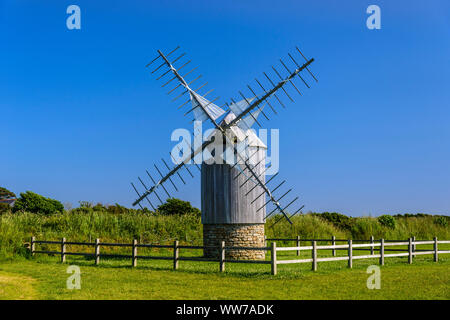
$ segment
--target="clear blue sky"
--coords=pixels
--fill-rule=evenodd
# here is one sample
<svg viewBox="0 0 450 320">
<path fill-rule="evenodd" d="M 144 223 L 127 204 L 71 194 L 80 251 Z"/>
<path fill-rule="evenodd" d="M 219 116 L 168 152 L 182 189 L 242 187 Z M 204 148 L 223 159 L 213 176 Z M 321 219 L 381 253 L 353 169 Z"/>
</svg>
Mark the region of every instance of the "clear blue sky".
<svg viewBox="0 0 450 320">
<path fill-rule="evenodd" d="M 282 1 L 22 1 L 0 0 L 0 133 L 2 140 L 0 155 L 0 185 L 18 193 L 29 190 L 76 205 L 82 200 L 130 206 L 135 196 L 129 184 L 171 150 L 170 134 L 174 128 L 188 127 L 188 120 L 144 67 L 159 49 L 167 51 L 179 44 L 224 102 L 237 97 L 236 93 L 299 45 L 308 56 L 316 59 L 313 69 L 320 80 L 302 97 L 298 97 L 284 109 L 263 124 L 273 128 L 280 128 L 281 152 L 280 174 L 301 198 L 306 210 L 343 212 L 355 216 L 372 214 L 418 212 L 450 214 L 450 2 L 446 1 Z M 75 3 L 81 7 L 81 30 L 67 30 L 66 25 L 66 7 Z M 366 7 L 375 3 L 381 7 L 381 30 L 367 30 L 366 25 Z M 199 175 L 176 195 L 200 206 Z"/>
</svg>

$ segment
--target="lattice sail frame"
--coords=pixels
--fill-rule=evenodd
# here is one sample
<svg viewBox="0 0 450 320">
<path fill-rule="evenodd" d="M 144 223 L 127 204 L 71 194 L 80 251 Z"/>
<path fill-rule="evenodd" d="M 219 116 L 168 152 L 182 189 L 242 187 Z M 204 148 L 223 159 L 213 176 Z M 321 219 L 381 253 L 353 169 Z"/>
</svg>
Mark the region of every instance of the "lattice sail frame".
<svg viewBox="0 0 450 320">
<path fill-rule="evenodd" d="M 280 201 L 293 190 L 290 189 L 277 198 L 273 194 L 287 181 L 284 180 L 270 191 L 268 186 L 279 173 L 274 174 L 265 184 L 261 178 L 268 168 L 267 166 L 259 176 L 255 171 L 256 164 L 252 164 L 252 157 L 246 151 L 245 144 L 235 144 L 231 128 L 236 126 L 243 130 L 250 129 L 254 122 L 261 126 L 257 119 L 261 113 L 268 121 L 269 119 L 263 109 L 267 104 L 276 115 L 276 110 L 269 101 L 273 96 L 284 109 L 286 107 L 276 93 L 280 88 L 288 98 L 293 101 L 285 87 L 288 82 L 298 94 L 303 95 L 293 81 L 297 76 L 308 89 L 310 86 L 301 74 L 305 69 L 316 82 L 318 81 L 309 68 L 314 59 L 307 59 L 297 46 L 296 49 L 305 61 L 301 66 L 290 53 L 289 58 L 295 65 L 292 72 L 281 58 L 281 64 L 288 74 L 283 77 L 279 71 L 272 66 L 274 72 L 280 80 L 275 84 L 265 71 L 263 74 L 270 84 L 271 90 L 267 90 L 258 79 L 254 80 L 262 90 L 258 95 L 253 88 L 247 85 L 252 97 L 248 98 L 239 90 L 239 94 L 242 100 L 237 102 L 231 97 L 231 103 L 225 103 L 221 108 L 213 103 L 221 97 L 217 97 L 210 101 L 206 97 L 214 90 L 210 90 L 203 94 L 198 92 L 207 85 L 207 81 L 195 90 L 189 87 L 203 76 L 200 75 L 188 82 L 184 79 L 198 68 L 192 69 L 184 75 L 179 74 L 181 69 L 190 64 L 191 60 L 184 63 L 177 69 L 174 64 L 185 56 L 185 52 L 170 62 L 169 57 L 180 48 L 179 46 L 165 55 L 158 49 L 158 56 L 145 66 L 148 67 L 161 58 L 163 62 L 150 73 L 152 74 L 164 67 L 168 69 L 158 76 L 157 81 L 168 75 L 174 75 L 161 86 L 164 87 L 176 79 L 180 82 L 166 94 L 175 93 L 177 89 L 182 88 L 182 92 L 172 100 L 174 101 L 188 93 L 190 98 L 179 107 L 179 109 L 191 101 L 193 107 L 184 114 L 187 115 L 192 113 L 197 121 L 204 121 L 209 120 L 214 126 L 215 130 L 221 134 L 233 148 L 233 153 L 238 161 L 233 166 L 237 166 L 240 172 L 237 176 L 243 174 L 247 176 L 246 183 L 253 183 L 254 186 L 246 195 L 255 188 L 259 186 L 263 191 L 254 201 L 265 194 L 268 199 L 260 210 L 270 204 L 275 208 L 266 215 L 265 219 L 277 212 L 284 215 L 273 224 L 284 218 L 292 224 L 290 218 L 302 211 L 304 205 L 289 216 L 286 211 L 299 197 L 295 198 L 282 208 Z M 149 197 L 154 194 L 160 203 L 163 203 L 162 197 L 157 191 L 162 189 L 168 197 L 172 197 L 165 186 L 167 180 L 177 192 L 179 190 L 171 177 L 176 174 L 182 183 L 187 183 L 180 173 L 183 167 L 193 179 L 194 176 L 187 166 L 199 153 L 212 144 L 214 140 L 208 140 L 195 150 L 190 147 L 191 152 L 171 169 L 165 160 L 161 159 L 168 172 L 164 175 L 156 165 L 153 165 L 161 178 L 156 181 L 147 169 L 146 172 L 153 185 L 149 188 L 139 176 L 139 181 L 145 189 L 144 193 L 139 192 L 134 183 L 130 183 L 138 196 L 132 206 L 138 205 L 142 208 L 141 202 L 145 199 L 154 210 L 156 209 Z M 230 122 L 216 121 L 227 113 L 223 108 L 229 108 L 228 113 L 232 113 L 236 116 Z M 198 164 L 194 164 L 200 170 Z"/>
</svg>

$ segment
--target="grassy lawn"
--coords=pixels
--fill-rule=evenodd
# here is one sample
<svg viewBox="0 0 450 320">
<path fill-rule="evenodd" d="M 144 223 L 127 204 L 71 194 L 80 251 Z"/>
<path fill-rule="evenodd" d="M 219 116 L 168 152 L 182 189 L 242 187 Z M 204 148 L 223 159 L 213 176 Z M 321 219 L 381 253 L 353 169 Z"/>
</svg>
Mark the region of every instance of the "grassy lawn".
<svg viewBox="0 0 450 320">
<path fill-rule="evenodd" d="M 310 263 L 298 264 L 278 265 L 278 276 L 270 276 L 270 265 L 226 264 L 226 272 L 222 274 L 218 272 L 218 263 L 181 261 L 177 271 L 171 270 L 173 262 L 159 260 L 145 261 L 139 260 L 137 268 L 130 268 L 130 260 L 102 260 L 100 266 L 94 266 L 93 261 L 76 257 L 69 257 L 66 264 L 59 263 L 57 257 L 49 257 L 42 255 L 32 259 L 21 258 L 0 262 L 0 299 L 450 299 L 450 255 L 441 255 L 438 263 L 432 262 L 432 256 L 418 256 L 412 265 L 407 264 L 407 258 L 386 258 L 386 265 L 381 268 L 381 290 L 368 290 L 366 284 L 367 279 L 370 275 L 366 273 L 367 266 L 378 264 L 378 259 L 354 260 L 353 269 L 347 269 L 347 261 L 327 262 L 319 263 L 318 272 L 312 272 Z M 66 290 L 67 268 L 71 264 L 78 265 L 81 270 L 81 290 Z M 286 254 L 278 259 L 298 258 L 295 256 Z M 325 252 L 319 256 L 327 256 Z"/>
<path fill-rule="evenodd" d="M 0 271 L 0 298 L 3 299 L 21 300 L 38 299 L 35 288 L 36 281 L 34 278 L 13 273 L 9 273 Z"/>
</svg>

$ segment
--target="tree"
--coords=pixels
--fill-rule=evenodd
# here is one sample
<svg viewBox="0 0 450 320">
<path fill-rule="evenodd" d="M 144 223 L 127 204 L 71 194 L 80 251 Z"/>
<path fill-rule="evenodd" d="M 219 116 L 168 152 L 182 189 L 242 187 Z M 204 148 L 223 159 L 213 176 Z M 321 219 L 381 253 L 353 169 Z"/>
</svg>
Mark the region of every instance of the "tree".
<svg viewBox="0 0 450 320">
<path fill-rule="evenodd" d="M 21 211 L 28 211 L 28 212 L 44 214 L 46 215 L 56 213 L 61 213 L 64 211 L 64 207 L 59 201 L 41 196 L 41 195 L 34 193 L 30 191 L 26 191 L 28 192 L 21 193 L 19 199 L 15 203 L 13 210 L 14 212 Z"/>
<path fill-rule="evenodd" d="M 12 199 L 16 197 L 16 195 L 12 192 L 6 189 L 7 188 L 0 187 L 0 198 L 1 200 L 6 199 Z"/>
<path fill-rule="evenodd" d="M 183 201 L 179 199 L 173 198 L 168 198 L 166 202 L 166 203 L 163 204 L 158 206 L 157 210 L 158 210 L 160 214 L 165 215 L 174 215 L 191 214 L 200 215 L 200 211 L 199 209 L 194 207 L 187 201 Z"/>
</svg>

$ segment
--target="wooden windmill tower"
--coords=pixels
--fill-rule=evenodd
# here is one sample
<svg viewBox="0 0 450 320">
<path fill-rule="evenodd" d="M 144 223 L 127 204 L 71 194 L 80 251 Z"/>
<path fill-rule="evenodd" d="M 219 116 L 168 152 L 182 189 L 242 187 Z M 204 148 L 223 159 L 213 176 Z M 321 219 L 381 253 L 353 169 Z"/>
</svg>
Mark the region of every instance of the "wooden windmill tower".
<svg viewBox="0 0 450 320">
<path fill-rule="evenodd" d="M 201 75 L 190 81 L 184 79 L 196 69 L 196 67 L 183 75 L 179 72 L 189 64 L 190 60 L 184 63 L 180 62 L 185 53 L 171 60 L 168 59 L 180 48 L 178 47 L 166 55 L 158 50 L 158 56 L 149 63 L 147 67 L 157 61 L 162 62 L 151 73 L 161 72 L 157 79 L 162 79 L 168 75 L 173 75 L 161 86 L 164 87 L 176 79 L 179 83 L 170 90 L 168 95 L 182 89 L 174 101 L 188 93 L 188 100 L 182 104 L 180 108 L 190 102 L 193 106 L 184 115 L 193 115 L 195 121 L 212 123 L 214 130 L 213 135 L 199 146 L 189 146 L 189 152 L 183 152 L 181 159 L 177 161 L 175 156 L 170 154 L 175 165 L 171 168 L 163 158 L 164 167 L 169 171 L 165 174 L 154 164 L 159 177 L 156 181 L 148 170 L 146 172 L 152 184 L 150 187 L 138 176 L 139 181 L 145 190 L 141 193 L 132 182 L 132 185 L 139 198 L 132 204 L 142 206 L 144 199 L 155 210 L 150 196 L 154 196 L 159 202 L 163 203 L 163 194 L 171 198 L 167 185 L 168 181 L 175 191 L 179 191 L 173 179 L 176 174 L 182 183 L 187 183 L 180 173 L 183 168 L 193 178 L 192 172 L 189 167 L 199 155 L 203 155 L 201 164 L 193 163 L 201 172 L 201 204 L 204 244 L 212 249 L 205 249 L 204 256 L 213 257 L 218 254 L 215 249 L 222 240 L 230 247 L 264 247 L 264 221 L 270 216 L 277 213 L 280 217 L 275 223 L 284 218 L 291 224 L 290 218 L 301 211 L 302 207 L 288 215 L 287 210 L 298 198 L 298 196 L 283 206 L 280 201 L 290 193 L 291 189 L 278 196 L 273 195 L 275 191 L 280 192 L 285 180 L 271 188 L 267 185 L 279 174 L 277 173 L 266 181 L 265 173 L 270 166 L 266 165 L 266 146 L 250 128 L 256 123 L 260 125 L 258 118 L 260 114 L 269 119 L 263 109 L 267 106 L 276 114 L 273 104 L 276 100 L 284 109 L 285 105 L 276 94 L 279 89 L 292 101 L 291 95 L 287 91 L 287 83 L 301 95 L 301 91 L 293 82 L 297 76 L 307 88 L 309 85 L 301 74 L 305 69 L 316 82 L 317 80 L 308 67 L 315 59 L 307 59 L 297 47 L 298 52 L 306 62 L 300 65 L 290 53 L 290 59 L 294 66 L 290 68 L 280 59 L 281 64 L 285 72 L 279 72 L 276 68 L 271 67 L 279 80 L 275 83 L 267 74 L 263 73 L 268 82 L 268 86 L 256 79 L 259 90 L 255 90 L 247 84 L 250 93 L 246 96 L 239 90 L 239 102 L 232 99 L 221 107 L 215 104 L 219 97 L 209 100 L 205 97 L 214 90 L 202 94 L 198 91 L 205 87 L 206 83 L 194 90 L 190 87 Z M 264 259 L 264 251 L 246 250 L 227 250 L 227 255 L 232 258 L 247 259 Z M 174 63 L 181 64 L 177 69 Z"/>
</svg>

